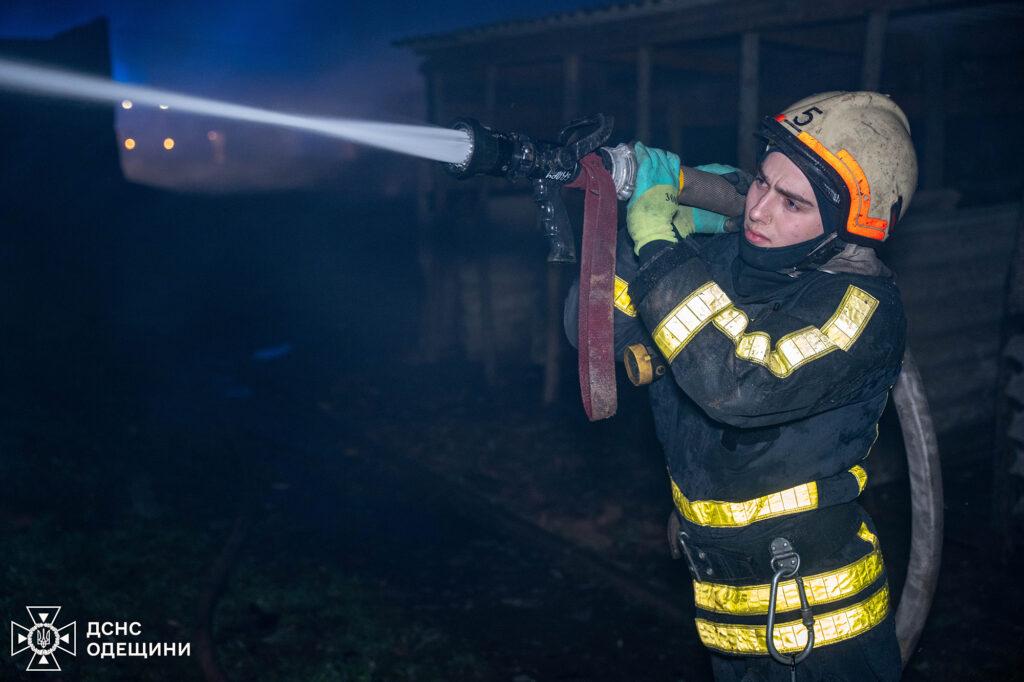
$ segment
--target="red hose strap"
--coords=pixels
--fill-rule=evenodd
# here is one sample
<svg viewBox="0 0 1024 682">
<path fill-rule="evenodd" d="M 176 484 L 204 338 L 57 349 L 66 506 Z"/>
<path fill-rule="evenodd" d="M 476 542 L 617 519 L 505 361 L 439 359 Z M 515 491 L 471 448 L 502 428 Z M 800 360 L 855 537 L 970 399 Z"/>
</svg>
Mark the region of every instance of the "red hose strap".
<svg viewBox="0 0 1024 682">
<path fill-rule="evenodd" d="M 617 203 L 616 190 L 610 174 L 597 154 L 589 154 L 580 161 L 581 170 L 575 181 L 565 186 L 584 190 L 585 195 L 579 294 L 579 371 L 582 401 L 588 418 L 593 421 L 610 417 L 616 413 L 617 403 L 614 357 L 613 301 L 617 223 Z"/>
</svg>

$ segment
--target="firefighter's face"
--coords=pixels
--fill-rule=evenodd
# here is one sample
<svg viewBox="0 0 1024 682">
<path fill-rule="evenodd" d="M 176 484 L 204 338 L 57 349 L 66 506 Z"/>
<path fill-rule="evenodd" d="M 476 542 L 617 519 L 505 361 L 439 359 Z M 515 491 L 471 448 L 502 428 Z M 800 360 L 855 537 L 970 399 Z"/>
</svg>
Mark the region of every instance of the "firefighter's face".
<svg viewBox="0 0 1024 682">
<path fill-rule="evenodd" d="M 744 230 L 744 235 L 748 242 L 756 246 L 771 248 L 788 246 L 802 242 L 824 234 L 823 225 L 811 184 L 806 177 L 792 161 L 780 152 L 772 152 L 765 157 L 746 196 Z"/>
</svg>

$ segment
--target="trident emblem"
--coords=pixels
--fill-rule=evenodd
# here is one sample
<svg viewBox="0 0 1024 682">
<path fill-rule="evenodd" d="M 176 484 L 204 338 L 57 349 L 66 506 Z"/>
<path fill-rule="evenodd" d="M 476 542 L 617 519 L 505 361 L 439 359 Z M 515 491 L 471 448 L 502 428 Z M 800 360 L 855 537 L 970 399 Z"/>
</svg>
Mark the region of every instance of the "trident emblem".
<svg viewBox="0 0 1024 682">
<path fill-rule="evenodd" d="M 59 650 L 71 655 L 76 656 L 76 623 L 74 622 L 59 628 L 54 625 L 61 607 L 57 606 L 26 606 L 33 626 L 27 628 L 11 620 L 11 655 L 14 656 L 31 649 L 32 655 L 26 671 L 61 671 L 55 653 Z"/>
</svg>

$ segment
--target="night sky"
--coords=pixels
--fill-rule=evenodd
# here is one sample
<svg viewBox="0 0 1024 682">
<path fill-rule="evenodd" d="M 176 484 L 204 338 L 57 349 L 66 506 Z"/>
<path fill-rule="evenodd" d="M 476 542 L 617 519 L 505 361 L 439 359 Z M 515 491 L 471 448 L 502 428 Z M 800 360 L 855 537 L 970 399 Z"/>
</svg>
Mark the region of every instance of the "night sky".
<svg viewBox="0 0 1024 682">
<path fill-rule="evenodd" d="M 609 4 L 606 0 L 529 0 L 513 3 L 482 3 L 470 0 L 429 3 L 400 0 L 381 2 L 332 2 L 321 0 L 262 2 L 224 2 L 192 0 L 169 3 L 152 3 L 123 0 L 84 0 L 58 2 L 6 1 L 0 11 L 0 37 L 47 37 L 100 16 L 109 17 L 115 79 L 295 112 L 413 122 L 423 120 L 422 85 L 417 69 L 418 61 L 410 50 L 391 46 L 396 39 Z M 245 155 L 229 155 L 229 163 L 213 172 L 208 166 L 209 153 L 206 135 L 211 122 L 189 120 L 188 116 L 136 110 L 119 113 L 119 134 L 140 139 L 139 147 L 129 156 L 123 155 L 127 176 L 156 184 L 231 188 L 303 182 L 321 176 L 332 163 L 360 156 L 364 152 L 291 133 L 225 126 L 229 140 L 244 140 Z M 154 142 L 168 135 L 178 140 L 174 155 L 167 154 Z"/>
<path fill-rule="evenodd" d="M 513 3 L 483 3 L 467 0 L 433 3 L 396 0 L 381 2 L 327 2 L 323 0 L 299 0 L 288 2 L 210 2 L 191 0 L 163 4 L 112 0 L 80 0 L 73 2 L 5 1 L 0 17 L 0 36 L 46 36 L 102 15 L 110 18 L 115 77 L 119 80 L 186 89 L 207 94 L 279 102 L 301 102 L 335 110 L 371 111 L 383 96 L 416 82 L 415 60 L 407 50 L 392 47 L 390 42 L 403 37 L 446 31 L 493 22 L 535 17 L 581 7 L 606 5 L 608 0 L 529 0 Z"/>
</svg>

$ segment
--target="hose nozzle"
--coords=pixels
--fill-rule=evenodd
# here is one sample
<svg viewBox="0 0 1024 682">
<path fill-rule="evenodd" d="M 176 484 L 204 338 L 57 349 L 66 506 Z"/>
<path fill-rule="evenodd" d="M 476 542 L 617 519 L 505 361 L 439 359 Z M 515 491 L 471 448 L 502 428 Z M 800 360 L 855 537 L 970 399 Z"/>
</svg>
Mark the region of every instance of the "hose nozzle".
<svg viewBox="0 0 1024 682">
<path fill-rule="evenodd" d="M 611 133 L 613 118 L 598 113 L 593 117 L 572 122 L 561 131 L 558 142 L 535 141 L 525 134 L 495 130 L 471 118 L 459 119 L 452 124 L 453 128 L 464 131 L 470 139 L 470 151 L 462 162 L 446 164 L 446 171 L 461 179 L 479 175 L 489 175 L 513 180 L 523 178 L 550 182 L 561 185 L 571 182 L 579 172 L 578 160 L 601 145 Z"/>
</svg>

